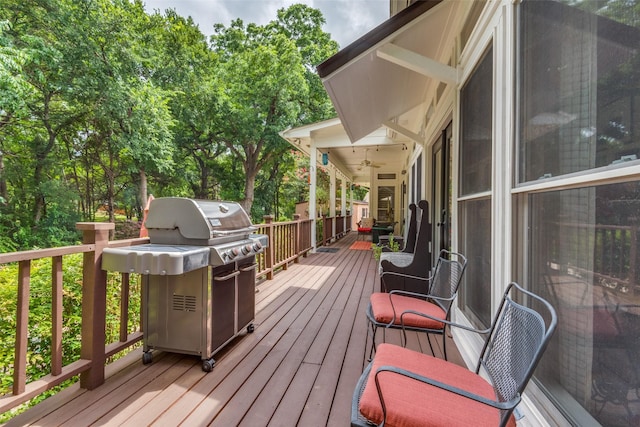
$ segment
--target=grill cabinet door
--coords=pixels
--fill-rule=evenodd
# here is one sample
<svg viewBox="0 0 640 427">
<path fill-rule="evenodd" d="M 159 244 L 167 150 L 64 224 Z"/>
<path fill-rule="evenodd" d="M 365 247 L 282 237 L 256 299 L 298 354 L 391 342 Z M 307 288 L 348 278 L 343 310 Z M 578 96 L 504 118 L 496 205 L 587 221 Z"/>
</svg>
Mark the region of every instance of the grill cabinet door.
<svg viewBox="0 0 640 427">
<path fill-rule="evenodd" d="M 238 277 L 238 331 L 246 327 L 252 323 L 255 317 L 255 277 L 257 264 L 254 263 L 255 257 L 251 257 L 250 262 L 239 267 L 240 274 Z"/>
<path fill-rule="evenodd" d="M 240 272 L 235 269 L 235 263 L 227 265 L 213 268 L 211 290 L 211 318 L 212 322 L 211 329 L 211 346 L 214 353 L 229 340 L 235 336 L 236 330 L 236 279 Z"/>
<path fill-rule="evenodd" d="M 143 293 L 146 306 L 144 313 L 144 343 L 146 349 L 156 349 L 191 354 L 202 355 L 202 340 L 206 316 L 205 304 L 207 300 L 208 282 L 208 268 L 202 268 L 179 275 L 143 275 Z"/>
</svg>

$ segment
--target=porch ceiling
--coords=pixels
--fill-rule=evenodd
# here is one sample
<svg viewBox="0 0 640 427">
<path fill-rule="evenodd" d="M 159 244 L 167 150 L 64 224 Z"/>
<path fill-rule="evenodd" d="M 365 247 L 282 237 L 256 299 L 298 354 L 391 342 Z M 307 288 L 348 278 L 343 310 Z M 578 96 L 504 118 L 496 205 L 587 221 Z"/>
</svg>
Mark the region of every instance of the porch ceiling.
<svg viewBox="0 0 640 427">
<path fill-rule="evenodd" d="M 442 0 L 417 1 L 318 66 L 317 70 L 336 109 L 350 141 L 355 143 L 385 125 L 395 133 L 402 133 L 418 143 L 424 142 L 420 132 L 425 108 L 419 108 L 425 99 L 426 92 L 431 85 L 443 82 L 449 84 L 458 82 L 455 68 L 438 61 L 447 60 L 452 54 L 452 34 L 456 34 L 461 21 L 461 2 Z"/>
<path fill-rule="evenodd" d="M 281 132 L 281 136 L 293 146 L 310 157 L 312 142 L 318 150 L 317 164 L 321 165 L 322 153 L 328 153 L 330 167 L 335 167 L 339 174 L 350 182 L 369 187 L 373 179 L 374 173 L 400 173 L 406 166 L 410 153 L 414 146 L 413 142 L 401 136 L 392 139 L 387 135 L 391 132 L 382 126 L 354 143 L 351 143 L 340 120 L 337 118 Z"/>
</svg>

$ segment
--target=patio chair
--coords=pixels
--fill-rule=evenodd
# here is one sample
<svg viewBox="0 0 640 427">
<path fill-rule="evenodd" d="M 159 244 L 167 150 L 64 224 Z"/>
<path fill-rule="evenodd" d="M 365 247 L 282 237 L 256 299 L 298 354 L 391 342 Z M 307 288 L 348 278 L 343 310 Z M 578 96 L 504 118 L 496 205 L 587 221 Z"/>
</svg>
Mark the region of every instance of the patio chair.
<svg viewBox="0 0 640 427">
<path fill-rule="evenodd" d="M 513 414 L 558 322 L 555 311 L 547 301 L 511 282 L 507 289 L 489 330 L 477 330 L 447 321 L 450 326 L 488 335 L 474 371 L 432 356 L 387 343 L 380 344 L 373 360 L 366 368 L 357 384 L 352 401 L 351 425 L 361 427 L 374 425 L 397 426 L 402 425 L 455 426 L 516 426 Z M 528 306 L 522 305 L 517 301 L 526 301 Z"/>
<path fill-rule="evenodd" d="M 382 253 L 387 255 L 379 261 L 379 272 L 381 279 L 381 287 L 382 291 L 387 292 L 394 290 L 403 290 L 413 292 L 426 293 L 424 281 L 413 279 L 417 277 L 424 279 L 428 277 L 431 271 L 431 256 L 430 247 L 432 228 L 429 222 L 429 207 L 427 201 L 422 200 L 417 204 L 421 209 L 421 220 L 417 234 L 413 253 L 398 252 Z M 388 276 L 386 280 L 382 280 L 383 276 L 389 272 L 400 273 L 393 276 Z"/>
<path fill-rule="evenodd" d="M 375 224 L 375 218 L 365 217 L 365 218 L 361 218 L 361 220 L 357 223 L 358 227 L 357 230 L 358 234 L 357 235 L 357 239 L 359 239 L 361 235 L 362 236 L 364 241 L 364 236 L 369 235 L 367 234 L 372 234 L 373 227 Z"/>
<path fill-rule="evenodd" d="M 394 290 L 388 293 L 380 292 L 371 294 L 369 306 L 366 313 L 372 329 L 372 341 L 369 359 L 374 352 L 377 327 L 403 329 L 403 343 L 406 343 L 406 330 L 426 332 L 431 352 L 435 355 L 430 336 L 432 334 L 443 335 L 443 351 L 445 360 L 447 359 L 446 350 L 446 324 L 440 321 L 413 315 L 413 312 L 427 313 L 438 319 L 450 320 L 450 311 L 466 268 L 467 260 L 462 254 L 442 250 L 439 255 L 433 275 L 427 278 L 419 277 L 413 279 L 423 281 L 425 292 L 419 293 Z M 400 273 L 387 272 L 383 276 L 383 280 Z"/>
<path fill-rule="evenodd" d="M 404 247 L 398 252 L 404 254 L 411 254 L 414 252 L 417 232 L 417 219 L 416 214 L 417 206 L 413 203 L 409 205 L 410 213 L 409 225 L 400 243 Z M 380 236 L 379 241 L 379 245 L 382 246 L 382 251 L 380 260 L 389 259 L 392 253 L 388 246 L 389 242 L 389 236 Z"/>
</svg>

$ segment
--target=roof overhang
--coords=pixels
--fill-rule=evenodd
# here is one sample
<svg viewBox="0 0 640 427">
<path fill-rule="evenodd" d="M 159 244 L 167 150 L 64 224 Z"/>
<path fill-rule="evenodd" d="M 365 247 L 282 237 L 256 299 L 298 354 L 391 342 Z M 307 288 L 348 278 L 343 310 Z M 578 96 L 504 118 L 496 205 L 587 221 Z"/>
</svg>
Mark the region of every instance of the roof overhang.
<svg viewBox="0 0 640 427">
<path fill-rule="evenodd" d="M 411 144 L 405 137 L 393 140 L 387 136 L 387 129 L 381 127 L 354 143 L 350 142 L 339 118 L 332 119 L 282 131 L 279 135 L 294 147 L 310 158 L 312 149 L 318 150 L 319 153 L 327 153 L 329 165 L 321 164 L 321 156 L 316 155 L 316 165 L 335 168 L 336 172 L 348 181 L 365 186 L 369 186 L 372 180 L 372 173 L 376 171 L 381 172 L 398 172 L 405 167 Z M 371 161 L 372 168 L 363 166 L 365 161 Z"/>
<path fill-rule="evenodd" d="M 460 24 L 460 2 L 444 0 L 417 1 L 319 65 L 317 70 L 340 118 L 350 141 L 355 142 L 383 126 L 400 133 L 419 143 L 424 142 L 418 128 L 405 128 L 399 117 L 423 103 L 429 83 L 458 84 L 457 69 L 441 61 L 451 57 L 453 46 L 453 37 Z"/>
</svg>

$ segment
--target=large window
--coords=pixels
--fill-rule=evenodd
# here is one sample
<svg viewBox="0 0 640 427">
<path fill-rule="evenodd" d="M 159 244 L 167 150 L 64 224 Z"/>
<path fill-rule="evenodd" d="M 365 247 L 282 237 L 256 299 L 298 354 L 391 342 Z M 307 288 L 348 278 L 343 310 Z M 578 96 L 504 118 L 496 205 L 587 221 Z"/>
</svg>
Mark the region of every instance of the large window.
<svg viewBox="0 0 640 427">
<path fill-rule="evenodd" d="M 468 318 L 478 325 L 489 326 L 492 317 L 491 306 L 491 202 L 490 198 L 471 200 L 461 203 L 460 216 L 460 230 L 461 240 L 460 251 L 469 259 L 463 279 L 464 288 L 461 292 L 461 298 L 463 310 Z"/>
<path fill-rule="evenodd" d="M 567 408 L 574 407 L 576 401 L 591 415 L 578 412 L 570 415 L 584 425 L 590 415 L 604 425 L 636 425 L 640 419 L 640 405 L 638 393 L 640 386 L 640 253 L 640 181 L 577 189 L 529 195 L 530 236 L 529 286 L 536 292 L 546 297 L 557 309 L 559 320 L 559 326 L 537 372 L 537 379 Z"/>
<path fill-rule="evenodd" d="M 461 306 L 466 315 L 475 322 L 487 326 L 491 321 L 491 197 L 486 193 L 491 191 L 492 162 L 493 60 L 493 49 L 489 48 L 483 57 L 461 92 L 460 188 L 458 193 L 466 198 L 459 204 L 460 216 L 460 250 L 470 262 L 464 275 L 460 293 Z"/>
<path fill-rule="evenodd" d="M 517 144 L 519 218 L 526 220 L 526 237 L 522 241 L 524 283 L 534 291 L 546 297 L 557 309 L 559 321 L 558 328 L 535 374 L 536 381 L 574 425 L 640 426 L 640 184 L 636 173 L 640 166 L 639 103 L 635 96 L 640 93 L 640 39 L 638 2 L 634 1 L 524 1 L 520 8 L 518 83 L 519 128 Z M 526 190 L 534 180 L 538 185 Z"/>
<path fill-rule="evenodd" d="M 640 158 L 640 118 L 634 115 L 640 112 L 640 85 L 638 81 L 640 64 L 640 32 L 637 27 L 638 18 L 637 2 L 571 2 L 589 7 L 601 4 L 599 11 L 608 17 L 601 16 L 556 2 L 544 1 L 526 1 L 522 5 L 520 63 L 522 80 L 520 86 L 520 142 L 519 183 L 564 175 L 612 165 L 618 165 Z M 636 27 L 624 24 L 628 21 L 635 23 Z"/>
<path fill-rule="evenodd" d="M 491 48 L 485 54 L 467 83 L 461 91 L 461 107 L 460 176 L 460 195 L 464 196 L 491 190 L 492 131 L 493 81 L 493 49 Z"/>
<path fill-rule="evenodd" d="M 377 204 L 377 208 L 376 223 L 388 225 L 393 224 L 396 218 L 394 213 L 395 199 L 395 186 L 378 186 L 377 193 L 378 197 Z"/>
</svg>

